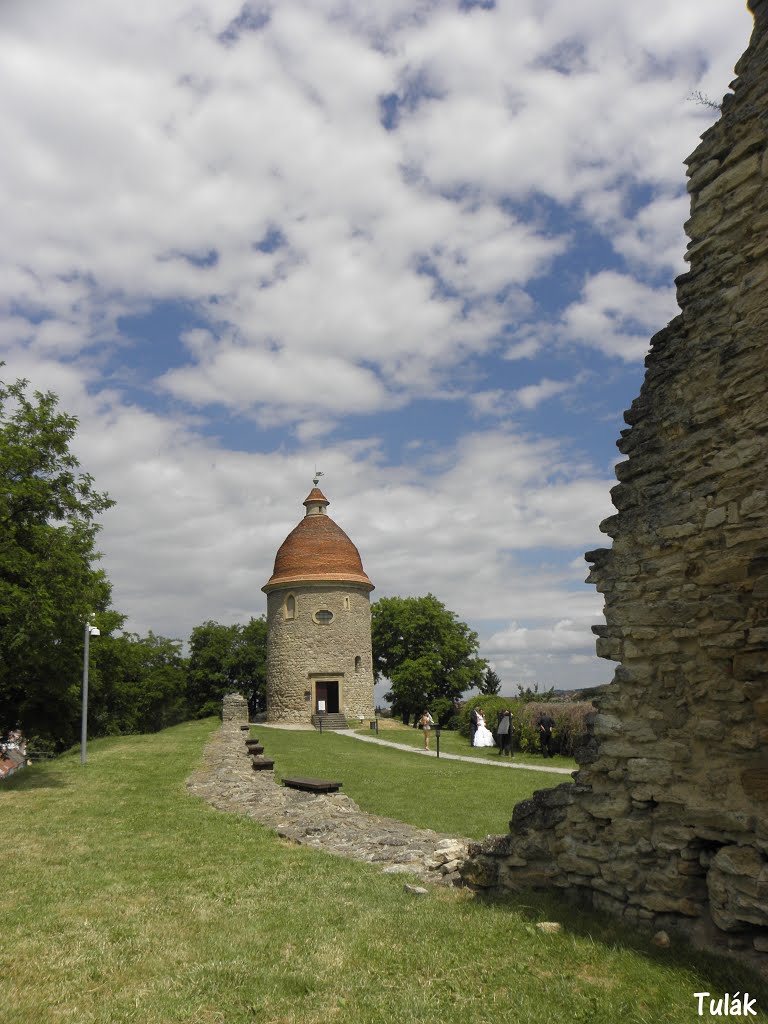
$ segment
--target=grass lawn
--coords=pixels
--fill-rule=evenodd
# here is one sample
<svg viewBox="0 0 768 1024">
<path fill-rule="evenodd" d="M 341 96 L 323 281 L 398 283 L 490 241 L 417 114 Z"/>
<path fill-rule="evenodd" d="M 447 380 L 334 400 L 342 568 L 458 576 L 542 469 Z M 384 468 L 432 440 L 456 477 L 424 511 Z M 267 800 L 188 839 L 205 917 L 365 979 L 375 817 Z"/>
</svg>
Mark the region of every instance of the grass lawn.
<svg viewBox="0 0 768 1024">
<path fill-rule="evenodd" d="M 457 754 L 493 760 L 501 760 L 498 748 L 474 748 L 470 746 L 469 740 L 456 731 L 441 731 L 440 746 L 441 753 Z M 424 748 L 424 735 L 422 731 L 391 720 L 380 720 L 378 739 Z M 574 772 L 578 766 L 573 758 L 557 755 L 545 760 L 539 753 L 522 753 L 515 748 L 513 755 L 516 763 L 529 765 L 533 768 L 538 767 L 550 767 L 567 768 Z M 377 735 L 368 728 L 354 729 L 361 735 Z M 436 738 L 433 731 L 430 738 L 431 751 L 436 751 Z"/>
<path fill-rule="evenodd" d="M 266 755 L 275 759 L 276 778 L 292 775 L 310 775 L 343 780 L 343 791 L 368 812 L 381 814 L 419 826 L 474 838 L 507 832 L 512 809 L 517 802 L 532 795 L 535 790 L 570 782 L 570 777 L 525 770 L 504 770 L 443 759 L 415 757 L 411 754 L 337 735 L 332 732 L 294 731 L 254 727 L 252 731 L 264 745 Z"/>
<path fill-rule="evenodd" d="M 197 762 L 213 724 L 209 721 L 183 725 L 153 736 L 106 739 L 90 744 L 88 765 L 80 766 L 78 752 L 22 772 L 0 786 L 3 912 L 0 921 L 0 1005 L 12 1024 L 393 1024 L 487 1024 L 571 1022 L 575 1024 L 689 1024 L 697 1019 L 693 992 L 749 991 L 765 1007 L 765 990 L 737 966 L 677 947 L 663 952 L 648 946 L 647 938 L 539 898 L 485 902 L 464 891 L 435 889 L 418 899 L 403 892 L 403 877 L 387 876 L 372 867 L 286 843 L 251 820 L 219 812 L 187 794 L 183 782 Z M 358 754 L 361 775 L 371 763 L 368 746 L 337 738 Z M 562 921 L 562 933 L 543 936 L 532 925 L 542 919 Z M 488 776 L 513 774 L 465 766 Z M 411 756 L 416 771 L 432 762 Z"/>
</svg>

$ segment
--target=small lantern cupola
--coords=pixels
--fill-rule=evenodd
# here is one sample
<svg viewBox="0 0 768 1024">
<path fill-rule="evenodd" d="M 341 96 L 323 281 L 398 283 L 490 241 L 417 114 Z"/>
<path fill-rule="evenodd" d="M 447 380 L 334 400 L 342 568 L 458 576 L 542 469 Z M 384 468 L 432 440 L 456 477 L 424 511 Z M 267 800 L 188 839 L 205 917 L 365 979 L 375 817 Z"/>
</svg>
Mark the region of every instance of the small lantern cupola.
<svg viewBox="0 0 768 1024">
<path fill-rule="evenodd" d="M 303 503 L 306 509 L 305 516 L 314 515 L 325 515 L 327 507 L 330 503 L 317 486 L 314 486 Z"/>
</svg>

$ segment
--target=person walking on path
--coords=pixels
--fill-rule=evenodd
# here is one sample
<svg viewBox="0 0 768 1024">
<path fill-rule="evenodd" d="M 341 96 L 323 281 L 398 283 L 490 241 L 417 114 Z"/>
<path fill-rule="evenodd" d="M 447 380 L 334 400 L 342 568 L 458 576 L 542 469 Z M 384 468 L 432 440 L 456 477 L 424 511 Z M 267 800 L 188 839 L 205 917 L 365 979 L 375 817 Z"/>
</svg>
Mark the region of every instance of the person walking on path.
<svg viewBox="0 0 768 1024">
<path fill-rule="evenodd" d="M 434 724 L 434 721 L 429 711 L 425 709 L 418 723 L 424 734 L 425 751 L 430 749 L 429 741 L 431 728 Z"/>
<path fill-rule="evenodd" d="M 500 748 L 499 752 L 500 756 L 507 754 L 512 758 L 513 723 L 511 713 L 508 709 L 502 712 L 497 729 L 497 735 Z"/>
<path fill-rule="evenodd" d="M 555 723 L 549 714 L 546 712 L 539 716 L 537 723 L 539 730 L 541 749 L 544 758 L 550 758 L 553 756 L 550 748 L 553 728 Z"/>
</svg>

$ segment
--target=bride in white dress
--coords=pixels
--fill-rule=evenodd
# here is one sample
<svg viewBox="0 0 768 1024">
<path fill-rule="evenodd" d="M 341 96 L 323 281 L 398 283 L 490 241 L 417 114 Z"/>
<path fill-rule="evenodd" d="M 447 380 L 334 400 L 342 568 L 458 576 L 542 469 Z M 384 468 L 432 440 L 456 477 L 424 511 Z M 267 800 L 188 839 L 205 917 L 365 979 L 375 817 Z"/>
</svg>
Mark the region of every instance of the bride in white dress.
<svg viewBox="0 0 768 1024">
<path fill-rule="evenodd" d="M 492 734 L 488 729 L 482 712 L 477 711 L 477 727 L 474 738 L 473 747 L 495 747 L 496 743 Z"/>
</svg>

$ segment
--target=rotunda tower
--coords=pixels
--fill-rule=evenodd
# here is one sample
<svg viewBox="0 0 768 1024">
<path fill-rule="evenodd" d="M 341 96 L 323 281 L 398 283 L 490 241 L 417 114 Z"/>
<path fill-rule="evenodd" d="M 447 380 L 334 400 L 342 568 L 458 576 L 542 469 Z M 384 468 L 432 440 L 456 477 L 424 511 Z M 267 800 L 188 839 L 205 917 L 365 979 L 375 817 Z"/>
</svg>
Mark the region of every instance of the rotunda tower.
<svg viewBox="0 0 768 1024">
<path fill-rule="evenodd" d="M 312 489 L 304 502 L 305 516 L 289 534 L 277 552 L 272 576 L 262 588 L 267 596 L 268 648 L 267 691 L 267 721 L 308 722 L 319 714 L 342 714 L 350 718 L 374 716 L 374 683 L 372 666 L 370 592 L 375 588 L 363 568 L 359 551 L 342 529 L 327 514 L 328 501 L 315 481 Z"/>
</svg>

